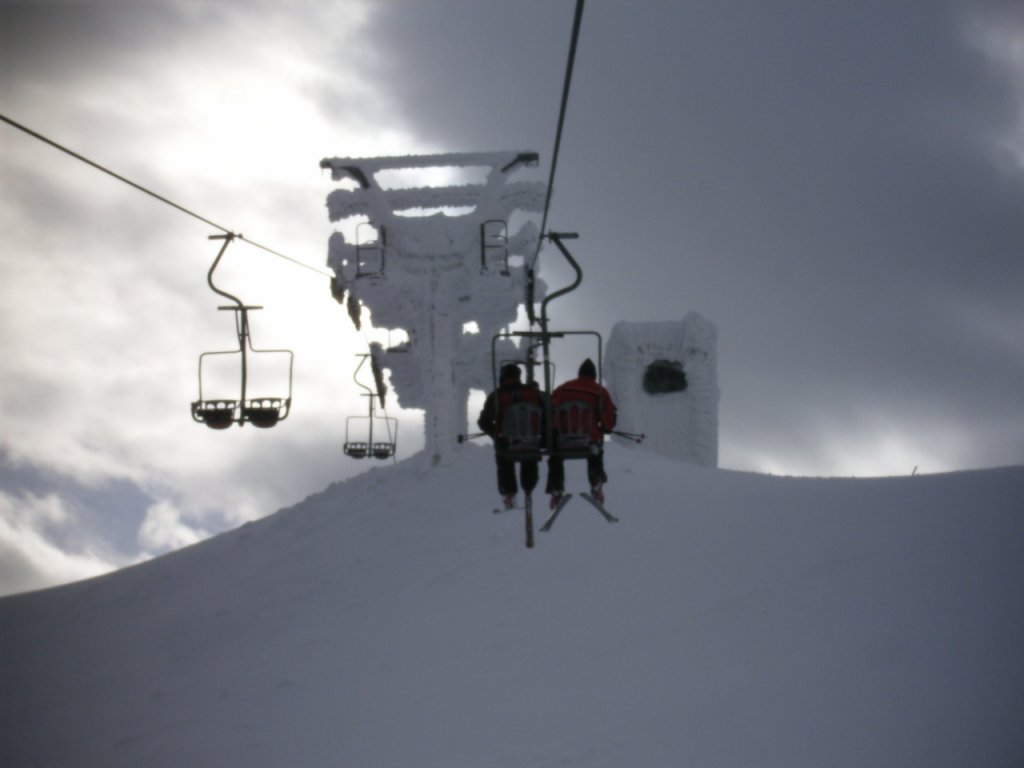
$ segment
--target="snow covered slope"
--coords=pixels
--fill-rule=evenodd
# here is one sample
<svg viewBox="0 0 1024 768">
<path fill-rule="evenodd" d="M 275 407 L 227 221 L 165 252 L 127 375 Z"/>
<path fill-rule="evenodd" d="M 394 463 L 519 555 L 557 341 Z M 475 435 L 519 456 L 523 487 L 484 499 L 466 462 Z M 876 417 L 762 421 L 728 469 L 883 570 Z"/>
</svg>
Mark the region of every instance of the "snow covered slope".
<svg viewBox="0 0 1024 768">
<path fill-rule="evenodd" d="M 776 478 L 701 468 L 610 446 L 608 502 L 623 520 L 611 526 L 577 498 L 532 551 L 524 548 L 521 513 L 495 514 L 491 451 L 469 446 L 455 465 L 431 467 L 419 457 L 362 475 L 258 522 L 162 558 L 94 580 L 0 600 L 0 764 L 7 766 L 246 766 L 417 768 L 588 766 L 827 766 L 923 768 L 1024 765 L 1024 468 L 895 479 L 842 480 Z M 568 468 L 569 490 L 579 490 L 584 469 L 577 462 Z"/>
</svg>

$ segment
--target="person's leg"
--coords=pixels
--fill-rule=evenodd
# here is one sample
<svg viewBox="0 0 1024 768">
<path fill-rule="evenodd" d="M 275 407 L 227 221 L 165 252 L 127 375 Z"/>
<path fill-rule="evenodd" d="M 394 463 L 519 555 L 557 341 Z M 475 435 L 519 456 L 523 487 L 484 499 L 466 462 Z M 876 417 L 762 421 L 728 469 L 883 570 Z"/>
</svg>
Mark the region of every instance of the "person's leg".
<svg viewBox="0 0 1024 768">
<path fill-rule="evenodd" d="M 496 456 L 498 485 L 499 493 L 504 497 L 515 496 L 518 490 L 518 487 L 515 474 L 515 464 L 500 456 Z"/>
<path fill-rule="evenodd" d="M 596 494 L 602 491 L 604 482 L 607 482 L 607 476 L 604 469 L 603 458 L 603 451 L 599 450 L 587 457 L 587 468 L 588 480 L 592 490 Z"/>
<path fill-rule="evenodd" d="M 561 457 L 551 456 L 548 461 L 548 474 L 546 486 L 546 493 L 551 494 L 562 494 L 564 491 L 564 461 Z"/>
</svg>

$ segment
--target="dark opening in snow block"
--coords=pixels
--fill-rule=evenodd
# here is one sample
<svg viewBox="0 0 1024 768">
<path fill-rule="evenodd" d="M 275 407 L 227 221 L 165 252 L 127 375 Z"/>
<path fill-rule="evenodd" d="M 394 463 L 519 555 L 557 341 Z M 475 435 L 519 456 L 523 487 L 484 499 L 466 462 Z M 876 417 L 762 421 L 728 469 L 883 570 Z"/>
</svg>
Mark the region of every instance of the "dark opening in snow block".
<svg viewBox="0 0 1024 768">
<path fill-rule="evenodd" d="M 665 394 L 684 391 L 688 384 L 686 375 L 681 362 L 659 359 L 649 364 L 645 370 L 643 380 L 644 391 L 652 395 Z"/>
<path fill-rule="evenodd" d="M 604 359 L 607 382 L 618 409 L 618 429 L 625 432 L 644 433 L 647 438 L 636 448 L 714 468 L 718 463 L 718 436 L 717 331 L 713 323 L 692 311 L 682 321 L 616 322 L 608 339 Z"/>
</svg>

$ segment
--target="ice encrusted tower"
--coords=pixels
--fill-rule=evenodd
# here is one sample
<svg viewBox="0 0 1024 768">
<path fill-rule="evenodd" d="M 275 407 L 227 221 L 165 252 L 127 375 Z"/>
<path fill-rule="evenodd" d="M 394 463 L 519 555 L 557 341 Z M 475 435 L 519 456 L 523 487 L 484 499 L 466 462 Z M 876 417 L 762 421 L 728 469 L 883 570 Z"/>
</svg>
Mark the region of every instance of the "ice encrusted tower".
<svg viewBox="0 0 1024 768">
<path fill-rule="evenodd" d="M 524 299 L 528 271 L 537 252 L 538 227 L 525 216 L 543 211 L 546 183 L 510 179 L 520 168 L 537 165 L 537 153 L 513 151 L 372 158 L 329 158 L 320 162 L 340 185 L 326 197 L 330 221 L 354 223 L 354 243 L 338 230 L 330 237 L 328 263 L 335 276 L 332 286 L 335 298 L 346 303 L 357 327 L 361 306 L 369 309 L 374 328 L 406 331 L 409 341 L 395 348 L 374 350 L 377 364 L 390 371 L 391 384 L 403 408 L 425 411 L 425 447 L 438 462 L 457 449 L 457 435 L 464 430 L 469 389 L 491 389 L 491 341 L 496 332 L 514 323 Z M 429 178 L 443 181 L 439 186 L 409 186 Z M 519 221 L 518 230 L 511 234 L 510 225 Z M 537 295 L 544 289 L 538 280 Z"/>
<path fill-rule="evenodd" d="M 606 378 L 619 410 L 619 429 L 630 432 L 644 432 L 648 436 L 640 448 L 708 467 L 718 466 L 718 409 L 720 396 L 717 377 L 717 330 L 713 322 L 692 311 L 680 322 L 619 322 L 614 326 L 606 344 L 605 359 Z"/>
</svg>

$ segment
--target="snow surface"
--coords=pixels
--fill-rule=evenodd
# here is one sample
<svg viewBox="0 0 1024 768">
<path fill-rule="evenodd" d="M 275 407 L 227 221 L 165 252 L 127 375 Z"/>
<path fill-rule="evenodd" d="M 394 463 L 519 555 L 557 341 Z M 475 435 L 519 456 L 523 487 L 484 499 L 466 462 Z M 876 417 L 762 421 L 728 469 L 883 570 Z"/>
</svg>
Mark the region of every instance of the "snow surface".
<svg viewBox="0 0 1024 768">
<path fill-rule="evenodd" d="M 608 504 L 623 520 L 611 526 L 577 498 L 531 551 L 524 548 L 522 512 L 495 515 L 492 452 L 483 446 L 462 446 L 451 461 L 432 467 L 428 453 L 362 474 L 263 520 L 143 564 L 93 580 L 0 599 L 0 766 L 218 766 L 358 766 L 396 768 L 607 766 L 799 766 L 925 768 L 1024 765 L 1024 510 L 1024 467 L 891 479 L 793 479 L 709 469 L 610 444 Z M 583 484 L 583 465 L 567 467 L 570 490 Z"/>
</svg>

